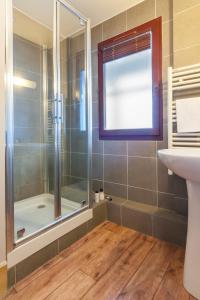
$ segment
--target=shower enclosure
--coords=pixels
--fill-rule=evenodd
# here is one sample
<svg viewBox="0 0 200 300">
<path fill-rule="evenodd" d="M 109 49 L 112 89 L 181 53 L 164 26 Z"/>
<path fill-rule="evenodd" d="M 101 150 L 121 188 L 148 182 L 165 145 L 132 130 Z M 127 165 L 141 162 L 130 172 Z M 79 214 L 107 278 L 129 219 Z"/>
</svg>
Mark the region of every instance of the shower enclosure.
<svg viewBox="0 0 200 300">
<path fill-rule="evenodd" d="M 7 49 L 6 54 L 7 76 L 7 105 L 6 109 L 7 121 L 7 208 L 8 252 L 16 246 L 49 228 L 89 208 L 89 183 L 91 155 L 91 134 L 90 77 L 90 24 L 88 19 L 83 16 L 65 0 L 8 0 L 7 9 Z"/>
</svg>

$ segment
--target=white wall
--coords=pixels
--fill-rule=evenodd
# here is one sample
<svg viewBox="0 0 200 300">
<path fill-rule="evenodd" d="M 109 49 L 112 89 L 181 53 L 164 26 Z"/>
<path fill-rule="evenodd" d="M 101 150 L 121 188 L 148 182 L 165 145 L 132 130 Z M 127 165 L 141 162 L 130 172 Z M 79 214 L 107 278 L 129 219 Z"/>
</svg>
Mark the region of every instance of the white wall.
<svg viewBox="0 0 200 300">
<path fill-rule="evenodd" d="M 6 259 L 6 239 L 5 226 L 6 222 L 5 213 L 5 78 L 5 23 L 5 6 L 6 0 L 0 0 L 0 266 Z"/>
</svg>

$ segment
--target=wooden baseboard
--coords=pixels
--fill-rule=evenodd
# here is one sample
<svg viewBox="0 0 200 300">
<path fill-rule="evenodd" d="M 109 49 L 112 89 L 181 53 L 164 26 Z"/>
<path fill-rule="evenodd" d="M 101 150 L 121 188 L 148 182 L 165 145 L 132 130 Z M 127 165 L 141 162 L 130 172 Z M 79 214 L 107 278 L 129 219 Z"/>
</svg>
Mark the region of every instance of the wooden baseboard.
<svg viewBox="0 0 200 300">
<path fill-rule="evenodd" d="M 7 290 L 7 265 L 3 265 L 5 266 L 0 266 L 0 299 L 4 294 L 5 296 L 5 294 Z"/>
</svg>

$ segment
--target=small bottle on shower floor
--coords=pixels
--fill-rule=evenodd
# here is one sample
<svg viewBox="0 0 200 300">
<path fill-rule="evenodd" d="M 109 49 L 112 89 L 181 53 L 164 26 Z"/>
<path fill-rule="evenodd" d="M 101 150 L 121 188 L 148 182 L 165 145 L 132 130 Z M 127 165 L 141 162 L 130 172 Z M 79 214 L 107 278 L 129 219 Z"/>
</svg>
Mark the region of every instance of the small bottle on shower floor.
<svg viewBox="0 0 200 300">
<path fill-rule="evenodd" d="M 105 198 L 104 192 L 102 188 L 101 187 L 99 195 L 100 201 L 103 201 Z"/>
<path fill-rule="evenodd" d="M 99 192 L 97 190 L 95 193 L 95 203 L 99 203 L 100 197 Z"/>
</svg>

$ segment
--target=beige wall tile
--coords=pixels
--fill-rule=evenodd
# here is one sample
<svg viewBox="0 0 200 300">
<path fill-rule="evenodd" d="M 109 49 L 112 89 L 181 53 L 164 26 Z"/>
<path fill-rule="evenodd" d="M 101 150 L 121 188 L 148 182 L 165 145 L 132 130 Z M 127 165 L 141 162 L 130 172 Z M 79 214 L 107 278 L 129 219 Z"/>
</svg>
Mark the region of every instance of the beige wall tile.
<svg viewBox="0 0 200 300">
<path fill-rule="evenodd" d="M 156 16 L 158 17 L 162 16 L 162 20 L 163 22 L 171 20 L 173 17 L 173 4 L 172 0 L 156 0 Z"/>
<path fill-rule="evenodd" d="M 175 14 L 179 12 L 187 9 L 199 4 L 199 0 L 173 0 L 174 11 L 174 15 Z"/>
<path fill-rule="evenodd" d="M 110 38 L 125 31 L 126 31 L 126 12 L 124 12 L 108 20 L 103 23 L 103 39 L 105 40 Z"/>
<path fill-rule="evenodd" d="M 171 55 L 173 52 L 173 23 L 174 22 L 171 21 L 163 23 L 162 30 L 162 41 L 163 39 L 162 46 L 163 57 L 167 56 Z"/>
<path fill-rule="evenodd" d="M 200 28 L 200 5 L 195 7 L 191 9 L 187 10 L 182 13 L 175 15 L 174 22 L 174 51 L 178 50 L 195 45 L 200 44 L 200 36 L 199 32 Z"/>
<path fill-rule="evenodd" d="M 178 51 L 177 50 L 174 54 L 174 67 L 180 67 L 192 64 L 195 64 L 200 63 L 200 45 L 196 46 L 188 48 Z"/>
<path fill-rule="evenodd" d="M 167 56 L 163 57 L 162 62 L 162 78 L 164 84 L 167 81 L 168 67 L 173 65 L 173 55 L 169 56 Z"/>
<path fill-rule="evenodd" d="M 127 28 L 130 29 L 131 29 L 155 18 L 155 0 L 147 0 L 131 8 L 127 11 Z"/>
</svg>

